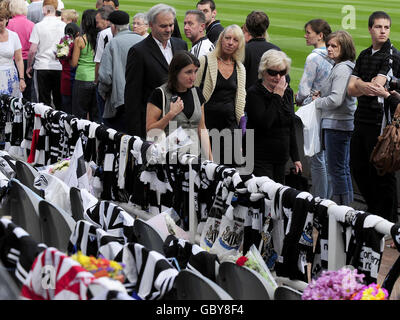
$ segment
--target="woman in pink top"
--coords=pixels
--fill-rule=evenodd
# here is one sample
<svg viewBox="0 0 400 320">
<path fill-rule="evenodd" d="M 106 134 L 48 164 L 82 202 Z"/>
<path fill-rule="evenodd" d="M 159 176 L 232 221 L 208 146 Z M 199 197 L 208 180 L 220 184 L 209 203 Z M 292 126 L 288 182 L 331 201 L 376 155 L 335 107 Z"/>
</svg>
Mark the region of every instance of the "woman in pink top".
<svg viewBox="0 0 400 320">
<path fill-rule="evenodd" d="M 11 14 L 12 18 L 8 21 L 7 29 L 8 29 L 17 33 L 19 37 L 21 43 L 22 49 L 22 56 L 24 64 L 26 88 L 23 93 L 23 97 L 29 101 L 31 101 L 31 91 L 32 79 L 26 75 L 27 63 L 29 49 L 31 44 L 30 44 L 29 40 L 34 24 L 34 23 L 27 19 L 27 7 L 24 0 L 12 0 L 9 5 L 9 10 Z"/>
</svg>

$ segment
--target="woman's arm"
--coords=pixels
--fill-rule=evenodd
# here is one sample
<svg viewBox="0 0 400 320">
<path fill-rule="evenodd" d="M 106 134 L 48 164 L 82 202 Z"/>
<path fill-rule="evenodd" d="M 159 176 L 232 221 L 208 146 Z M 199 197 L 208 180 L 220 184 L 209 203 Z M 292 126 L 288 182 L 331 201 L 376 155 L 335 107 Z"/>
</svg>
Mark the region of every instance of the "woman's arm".
<svg viewBox="0 0 400 320">
<path fill-rule="evenodd" d="M 83 39 L 80 35 L 79 37 L 78 36 L 74 41 L 74 46 L 71 60 L 70 61 L 70 65 L 73 67 L 77 67 L 81 51 L 85 46 Z"/>
<path fill-rule="evenodd" d="M 19 49 L 14 52 L 15 65 L 16 64 L 19 76 L 19 87 L 21 92 L 25 91 L 26 85 L 24 77 L 24 65 L 22 55 L 22 51 L 23 50 Z"/>
<path fill-rule="evenodd" d="M 202 116 L 198 126 L 198 135 L 200 138 L 201 147 L 203 151 L 206 158 L 207 159 L 213 161 L 211 146 L 208 131 L 205 125 L 204 108 L 204 103 L 201 107 Z"/>
<path fill-rule="evenodd" d="M 328 110 L 332 110 L 337 108 L 341 106 L 346 98 L 348 85 L 351 74 L 351 69 L 346 66 L 342 66 L 344 67 L 338 69 L 333 72 L 335 72 L 332 76 L 332 81 L 330 91 L 328 95 L 324 97 L 318 98 L 315 101 L 316 108 L 321 109 Z"/>
<path fill-rule="evenodd" d="M 32 78 L 32 73 L 31 75 L 34 59 L 36 55 L 38 46 L 36 43 L 31 43 L 31 45 L 28 54 L 27 68 L 26 72 L 28 77 L 31 78 Z"/>
<path fill-rule="evenodd" d="M 183 102 L 179 96 L 176 102 L 170 102 L 170 111 L 166 114 L 160 119 L 161 113 L 162 115 L 162 110 L 155 105 L 149 102 L 147 105 L 146 116 L 146 132 L 152 129 L 159 129 L 164 130 L 171 120 L 172 120 L 182 111 L 184 107 Z"/>
</svg>

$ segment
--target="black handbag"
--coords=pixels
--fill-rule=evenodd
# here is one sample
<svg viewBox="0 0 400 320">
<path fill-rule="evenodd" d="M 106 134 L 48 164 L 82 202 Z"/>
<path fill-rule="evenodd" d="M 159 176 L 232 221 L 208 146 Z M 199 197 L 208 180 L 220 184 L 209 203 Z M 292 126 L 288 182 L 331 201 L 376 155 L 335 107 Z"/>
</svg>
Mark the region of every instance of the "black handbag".
<svg viewBox="0 0 400 320">
<path fill-rule="evenodd" d="M 290 167 L 290 172 L 285 177 L 285 185 L 300 191 L 307 191 L 307 193 L 310 189 L 310 186 L 307 178 L 303 177 L 301 172 L 300 172 L 296 174 L 295 169 L 293 166 L 291 169 Z"/>
</svg>

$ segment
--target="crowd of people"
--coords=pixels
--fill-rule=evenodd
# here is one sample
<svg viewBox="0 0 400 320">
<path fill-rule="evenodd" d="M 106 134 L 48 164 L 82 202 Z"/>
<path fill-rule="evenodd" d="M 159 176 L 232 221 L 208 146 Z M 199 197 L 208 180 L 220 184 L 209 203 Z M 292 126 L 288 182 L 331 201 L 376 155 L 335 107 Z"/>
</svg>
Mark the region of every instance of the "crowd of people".
<svg viewBox="0 0 400 320">
<path fill-rule="evenodd" d="M 127 134 L 144 138 L 151 136 L 151 131 L 156 129 L 169 135 L 172 124 L 196 132 L 206 158 L 222 164 L 238 166 L 236 153 L 244 154 L 243 148 L 228 142 L 226 138 L 240 132 L 244 141 L 250 129 L 254 134 L 254 175 L 267 176 L 280 183 L 285 183 L 285 166 L 290 158 L 297 173 L 302 171 L 295 128 L 295 104 L 300 107 L 313 103 L 321 113 L 321 151 L 310 158 L 312 195 L 334 200 L 337 204 L 348 205 L 353 202 L 353 181 L 355 181 L 370 211 L 394 222 L 397 217 L 397 195 L 395 174 L 391 173 L 380 176 L 368 159 L 380 133 L 399 103 L 400 96 L 390 85 L 392 77 L 400 77 L 400 54 L 389 40 L 391 19 L 387 13 L 380 11 L 371 13 L 368 24 L 372 45 L 357 56 L 354 42 L 350 34 L 343 30 L 332 31 L 328 21 L 318 18 L 304 23 L 306 45 L 314 48 L 305 61 L 303 74 L 296 94 L 290 86 L 290 71 L 292 59 L 277 46 L 268 41 L 269 16 L 264 12 L 256 10 L 249 13 L 241 26 L 235 25 L 223 26 L 217 18 L 216 6 L 213 0 L 200 0 L 195 7 L 188 7 L 183 22 L 183 37 L 180 32 L 175 8 L 164 4 L 158 4 L 131 17 L 116 0 L 99 0 L 82 13 L 80 26 L 77 12 L 71 8 L 65 8 L 62 0 L 31 0 L 30 5 L 24 0 L 2 0 L 0 11 L 0 93 L 24 98 L 33 102 L 40 102 L 79 117 L 100 123 Z M 228 132 L 222 143 L 213 143 L 221 137 L 212 133 Z M 66 54 L 59 54 L 59 48 L 66 48 Z"/>
</svg>

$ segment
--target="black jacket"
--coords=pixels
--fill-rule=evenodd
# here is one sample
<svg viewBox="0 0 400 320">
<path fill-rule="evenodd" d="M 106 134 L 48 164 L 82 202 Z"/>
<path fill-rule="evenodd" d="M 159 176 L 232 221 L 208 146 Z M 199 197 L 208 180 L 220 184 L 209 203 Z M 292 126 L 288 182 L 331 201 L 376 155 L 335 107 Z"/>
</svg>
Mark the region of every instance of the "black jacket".
<svg viewBox="0 0 400 320">
<path fill-rule="evenodd" d="M 206 28 L 206 35 L 209 40 L 215 45 L 221 32 L 225 29 L 224 28 L 221 24 L 219 20 L 217 20 L 213 22 Z"/>
<path fill-rule="evenodd" d="M 299 161 L 298 147 L 296 141 L 294 122 L 296 117 L 294 113 L 293 90 L 288 86 L 282 98 L 277 94 L 270 93 L 262 84 L 260 79 L 247 91 L 245 110 L 248 118 L 246 129 L 254 129 L 254 154 L 255 160 L 260 160 L 269 163 L 283 164 L 287 162 L 290 156 L 293 162 Z"/>
<path fill-rule="evenodd" d="M 147 100 L 154 89 L 166 82 L 168 75 L 168 70 L 169 66 L 158 46 L 150 33 L 145 39 L 131 47 L 128 53 L 127 60 L 125 78 L 126 76 L 126 83 L 124 96 L 125 104 L 125 113 L 127 125 L 126 133 L 133 136 L 135 135 L 140 137 L 145 138 L 146 134 L 146 112 Z M 187 43 L 181 39 L 171 37 L 172 52 L 175 53 L 180 50 L 187 50 Z"/>
<path fill-rule="evenodd" d="M 244 64 L 246 71 L 246 89 L 253 85 L 258 79 L 258 69 L 261 58 L 263 54 L 267 51 L 271 49 L 275 49 L 280 51 L 279 47 L 273 44 L 266 41 L 265 38 L 253 38 L 246 44 L 245 49 L 245 59 Z"/>
</svg>

